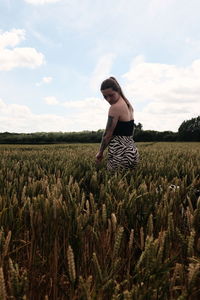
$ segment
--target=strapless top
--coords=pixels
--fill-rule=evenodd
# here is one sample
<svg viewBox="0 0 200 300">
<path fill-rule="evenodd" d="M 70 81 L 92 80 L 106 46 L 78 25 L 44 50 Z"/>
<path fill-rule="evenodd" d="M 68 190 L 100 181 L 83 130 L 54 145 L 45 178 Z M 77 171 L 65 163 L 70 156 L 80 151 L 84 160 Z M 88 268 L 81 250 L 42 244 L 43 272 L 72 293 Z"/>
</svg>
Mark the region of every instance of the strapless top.
<svg viewBox="0 0 200 300">
<path fill-rule="evenodd" d="M 133 135 L 134 125 L 134 120 L 129 120 L 131 121 L 118 121 L 113 133 L 113 135 L 127 136 L 131 136 Z"/>
</svg>

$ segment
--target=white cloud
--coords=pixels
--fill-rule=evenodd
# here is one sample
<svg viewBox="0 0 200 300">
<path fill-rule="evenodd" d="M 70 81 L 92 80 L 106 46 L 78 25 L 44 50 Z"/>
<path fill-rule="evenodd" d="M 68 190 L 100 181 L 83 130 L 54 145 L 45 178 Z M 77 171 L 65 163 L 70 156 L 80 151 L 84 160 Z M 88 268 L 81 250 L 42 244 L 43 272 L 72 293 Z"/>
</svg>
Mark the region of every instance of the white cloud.
<svg viewBox="0 0 200 300">
<path fill-rule="evenodd" d="M 50 83 L 51 82 L 53 78 L 51 77 L 43 77 L 42 81 L 45 83 Z"/>
<path fill-rule="evenodd" d="M 6 131 L 13 132 L 20 132 L 20 128 L 28 126 L 28 123 L 27 123 L 31 116 L 31 112 L 29 108 L 27 106 L 14 104 L 7 105 L 1 98 L 0 101 L 0 130 L 1 132 Z"/>
<path fill-rule="evenodd" d="M 99 90 L 101 82 L 107 78 L 110 74 L 114 59 L 115 59 L 115 54 L 113 53 L 108 53 L 100 58 L 98 61 L 94 70 L 91 77 L 90 82 L 91 89 L 94 91 Z"/>
<path fill-rule="evenodd" d="M 42 5 L 44 4 L 55 3 L 63 0 L 25 0 L 25 2 L 26 2 L 33 5 Z"/>
<path fill-rule="evenodd" d="M 14 47 L 15 46 L 25 39 L 25 30 L 19 29 L 12 29 L 11 31 L 7 31 L 3 33 L 2 34 L 0 30 L 0 49 L 4 48 L 8 46 Z"/>
<path fill-rule="evenodd" d="M 43 54 L 38 52 L 33 48 L 16 48 L 12 50 L 7 50 L 7 49 L 0 51 L 0 70 L 3 70 L 8 71 L 14 68 L 19 67 L 24 67 L 35 68 L 43 64 L 44 62 L 44 58 Z"/>
<path fill-rule="evenodd" d="M 36 83 L 36 86 L 41 86 L 43 84 L 48 84 L 52 82 L 53 78 L 51 77 L 43 77 L 40 82 Z"/>
<path fill-rule="evenodd" d="M 171 114 L 161 113 L 157 114 L 149 112 L 140 111 L 136 111 L 135 113 L 136 119 L 135 117 L 136 123 L 140 122 L 143 126 L 144 131 L 145 130 L 166 131 L 178 131 L 178 129 L 182 122 L 185 120 L 191 119 L 195 115 L 181 113 L 183 114 Z"/>
<path fill-rule="evenodd" d="M 0 70 L 3 70 L 8 71 L 14 68 L 19 67 L 24 67 L 35 68 L 41 65 L 45 62 L 44 55 L 36 50 L 37 49 L 27 47 L 21 48 L 8 49 L 5 47 L 13 47 L 20 43 L 21 41 L 25 39 L 25 31 L 20 29 L 14 29 L 9 32 L 7 32 L 0 34 Z"/>
<path fill-rule="evenodd" d="M 7 104 L 2 100 L 0 98 L 0 132 L 6 132 L 4 131 L 15 132 L 25 132 L 23 133 L 43 131 L 41 132 L 59 131 L 68 132 L 73 131 L 92 130 L 96 130 L 100 129 L 105 128 L 107 117 L 108 105 L 105 100 L 101 99 L 93 98 L 88 98 L 81 101 L 73 102 L 67 102 L 63 103 L 62 107 L 66 109 L 66 116 L 61 116 L 53 114 L 33 114 L 28 106 L 23 105 L 11 104 Z"/>
<path fill-rule="evenodd" d="M 200 59 L 192 62 L 191 66 L 185 67 L 178 67 L 174 65 L 154 63 L 148 63 L 141 59 L 141 57 L 137 57 L 133 62 L 130 69 L 127 73 L 122 76 L 127 80 L 126 89 L 131 97 L 136 97 L 138 101 L 147 100 L 152 101 L 152 99 L 159 102 L 164 101 L 181 103 L 186 101 L 199 102 L 199 98 L 200 86 L 199 82 L 200 74 Z"/>
<path fill-rule="evenodd" d="M 135 99 L 135 106 L 140 107 L 142 103 L 147 103 L 143 109 L 137 112 L 136 111 L 137 120 L 142 123 L 145 129 L 166 130 L 177 130 L 181 123 L 186 120 L 198 115 L 200 110 L 200 80 L 199 82 L 200 74 L 200 60 L 195 60 L 190 66 L 184 67 L 180 67 L 173 65 L 154 63 L 149 63 L 145 62 L 143 57 L 139 56 L 134 59 L 128 72 L 122 76 L 126 79 L 125 90 L 130 99 Z M 138 115 L 140 119 L 138 120 Z"/>
<path fill-rule="evenodd" d="M 59 104 L 59 101 L 55 98 L 57 97 L 51 96 L 47 97 L 45 97 L 44 100 L 48 105 L 55 105 Z"/>
<path fill-rule="evenodd" d="M 85 99 L 77 101 L 67 101 L 62 104 L 64 106 L 67 108 L 73 108 L 79 110 L 83 110 L 81 109 L 87 110 L 91 110 L 95 109 L 95 113 L 96 111 L 100 111 L 99 112 L 103 110 L 104 112 L 107 103 L 103 98 L 102 96 L 102 99 L 90 97 Z"/>
<path fill-rule="evenodd" d="M 0 111 L 1 111 L 5 110 L 6 106 L 6 105 L 2 99 L 0 97 Z"/>
<path fill-rule="evenodd" d="M 0 100 L 0 111 L 1 115 L 5 117 L 8 116 L 13 116 L 13 118 L 26 118 L 31 114 L 30 110 L 27 106 L 15 104 L 11 104 L 9 105 L 5 103 L 1 98 Z"/>
<path fill-rule="evenodd" d="M 96 130 L 101 129 L 105 127 L 107 118 L 108 110 L 108 105 L 106 101 L 104 99 L 94 98 L 90 97 L 92 98 L 88 98 L 78 101 L 68 101 L 64 103 L 63 104 L 64 107 L 70 111 L 70 115 L 71 115 L 79 131 L 84 129 L 91 130 Z"/>
<path fill-rule="evenodd" d="M 33 114 L 27 106 L 14 104 L 7 104 L 0 98 L 0 132 L 6 132 L 4 131 L 15 132 L 22 132 L 26 133 L 42 131 L 42 132 L 59 131 L 70 131 L 73 125 L 73 121 L 71 118 L 67 118 L 60 116 L 49 114 Z"/>
</svg>

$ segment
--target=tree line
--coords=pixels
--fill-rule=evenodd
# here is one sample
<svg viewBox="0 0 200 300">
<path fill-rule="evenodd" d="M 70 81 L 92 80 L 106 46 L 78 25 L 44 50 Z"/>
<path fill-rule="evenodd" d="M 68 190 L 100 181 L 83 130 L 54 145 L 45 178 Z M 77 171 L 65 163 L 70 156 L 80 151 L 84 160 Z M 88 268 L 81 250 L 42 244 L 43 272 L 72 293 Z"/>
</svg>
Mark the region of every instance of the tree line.
<svg viewBox="0 0 200 300">
<path fill-rule="evenodd" d="M 47 132 L 25 133 L 12 133 L 6 132 L 0 133 L 0 144 L 41 144 L 64 143 L 98 143 L 101 141 L 104 130 L 101 129 L 96 131 L 67 132 Z M 135 125 L 133 137 L 136 142 L 155 141 L 200 141 L 200 116 L 196 117 L 189 120 L 183 122 L 179 127 L 178 132 L 166 131 L 161 132 L 152 130 L 143 130 L 141 122 Z"/>
</svg>

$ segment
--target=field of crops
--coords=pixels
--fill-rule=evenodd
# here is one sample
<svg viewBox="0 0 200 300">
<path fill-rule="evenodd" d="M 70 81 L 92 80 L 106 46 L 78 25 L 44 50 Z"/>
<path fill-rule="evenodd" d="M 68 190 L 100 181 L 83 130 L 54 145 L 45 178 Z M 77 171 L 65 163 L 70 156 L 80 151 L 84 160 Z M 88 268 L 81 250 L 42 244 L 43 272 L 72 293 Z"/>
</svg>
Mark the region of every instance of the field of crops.
<svg viewBox="0 0 200 300">
<path fill-rule="evenodd" d="M 15 146 L 0 145 L 0 300 L 12 299 L 45 300 L 52 299 L 73 300 L 77 299 L 86 300 L 148 300 L 164 299 L 193 300 L 200 299 L 200 143 L 139 143 L 138 147 L 140 152 L 140 163 L 136 171 L 117 174 L 111 174 L 106 171 L 105 162 L 96 167 L 94 158 L 99 146 L 92 144 Z"/>
</svg>

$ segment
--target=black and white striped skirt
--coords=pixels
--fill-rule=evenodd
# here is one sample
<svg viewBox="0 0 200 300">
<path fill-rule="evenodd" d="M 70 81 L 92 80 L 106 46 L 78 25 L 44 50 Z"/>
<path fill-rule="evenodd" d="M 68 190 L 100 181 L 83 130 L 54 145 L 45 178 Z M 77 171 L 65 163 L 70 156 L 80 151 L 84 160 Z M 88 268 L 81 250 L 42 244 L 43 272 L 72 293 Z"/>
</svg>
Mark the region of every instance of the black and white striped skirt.
<svg viewBox="0 0 200 300">
<path fill-rule="evenodd" d="M 113 170 L 131 169 L 135 169 L 139 161 L 139 154 L 137 148 L 135 144 L 132 136 L 113 136 L 109 144 L 108 150 L 108 154 L 107 169 L 112 171 Z"/>
</svg>

